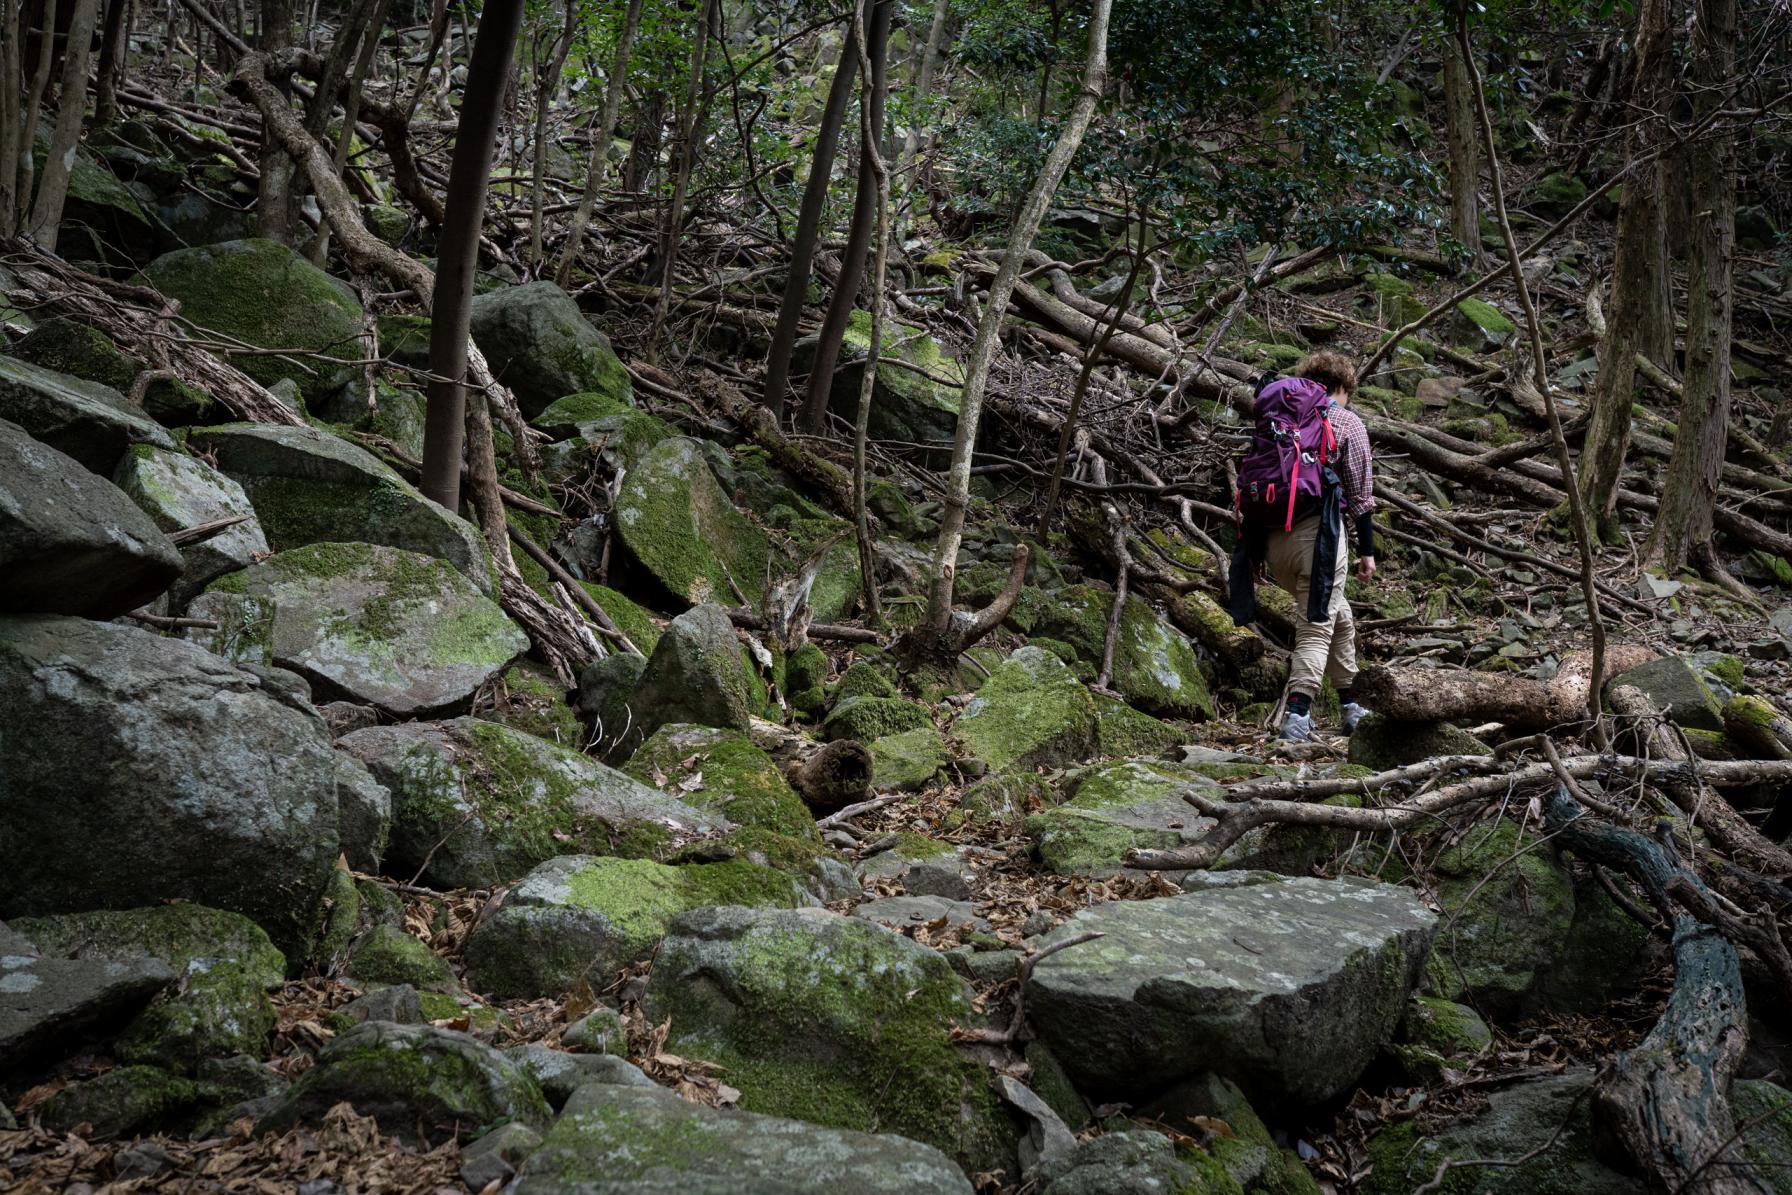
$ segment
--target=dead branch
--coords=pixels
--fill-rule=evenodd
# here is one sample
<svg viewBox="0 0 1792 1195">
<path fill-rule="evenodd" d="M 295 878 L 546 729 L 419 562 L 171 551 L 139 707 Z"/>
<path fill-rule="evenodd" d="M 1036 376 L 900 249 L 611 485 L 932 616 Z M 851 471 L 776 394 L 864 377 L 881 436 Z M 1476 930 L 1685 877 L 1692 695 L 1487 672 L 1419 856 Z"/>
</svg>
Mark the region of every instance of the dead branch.
<svg viewBox="0 0 1792 1195">
<path fill-rule="evenodd" d="M 1363 671 L 1356 683 L 1366 705 L 1389 719 L 1408 722 L 1466 721 L 1499 721 L 1514 729 L 1530 731 L 1585 723 L 1589 691 L 1589 656 L 1578 652 L 1565 657 L 1554 679 L 1544 682 L 1517 675 L 1466 670 L 1377 666 Z M 1616 675 L 1656 657 L 1653 647 L 1621 644 L 1610 647 L 1605 667 L 1608 675 Z"/>
</svg>

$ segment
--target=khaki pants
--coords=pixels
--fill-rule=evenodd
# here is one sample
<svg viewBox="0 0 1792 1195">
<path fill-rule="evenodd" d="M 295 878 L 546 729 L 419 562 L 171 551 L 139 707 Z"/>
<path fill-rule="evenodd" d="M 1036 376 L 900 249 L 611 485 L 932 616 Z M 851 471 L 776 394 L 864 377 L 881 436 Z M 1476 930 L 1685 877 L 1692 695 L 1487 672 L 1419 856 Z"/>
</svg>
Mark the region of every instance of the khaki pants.
<svg viewBox="0 0 1792 1195">
<path fill-rule="evenodd" d="M 1314 544 L 1321 521 L 1317 514 L 1297 522 L 1290 531 L 1271 531 L 1267 539 L 1266 562 L 1275 583 L 1294 596 L 1296 637 L 1287 692 L 1300 692 L 1316 698 L 1320 693 L 1322 679 L 1329 680 L 1338 691 L 1351 686 L 1357 674 L 1354 619 L 1345 595 L 1348 560 L 1347 544 L 1340 537 L 1330 608 L 1327 619 L 1316 624 L 1306 620 L 1312 574 Z"/>
</svg>

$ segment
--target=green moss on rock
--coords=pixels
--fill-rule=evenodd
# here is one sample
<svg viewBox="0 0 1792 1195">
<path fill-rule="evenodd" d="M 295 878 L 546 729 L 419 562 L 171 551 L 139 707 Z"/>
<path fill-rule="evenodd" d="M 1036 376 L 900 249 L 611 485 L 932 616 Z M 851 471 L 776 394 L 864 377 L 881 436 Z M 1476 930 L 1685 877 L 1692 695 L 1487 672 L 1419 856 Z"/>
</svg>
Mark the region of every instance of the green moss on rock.
<svg viewBox="0 0 1792 1195">
<path fill-rule="evenodd" d="M 1025 768 L 1081 760 L 1092 753 L 1096 744 L 1097 717 L 1094 700 L 1063 663 L 1038 647 L 1019 648 L 989 678 L 953 724 L 953 731 L 975 755 L 995 769 Z"/>
<path fill-rule="evenodd" d="M 451 991 L 459 987 L 446 960 L 433 953 L 426 944 L 410 934 L 388 925 L 374 928 L 355 948 L 347 968 L 348 976 L 364 984 L 391 985 L 409 984 L 421 991 Z"/>
<path fill-rule="evenodd" d="M 665 788 L 685 803 L 711 811 L 739 825 L 756 827 L 787 836 L 821 842 L 812 817 L 775 762 L 742 732 L 674 723 L 660 728 L 632 755 L 624 771 L 645 783 Z"/>
<path fill-rule="evenodd" d="M 901 697 L 853 696 L 837 702 L 822 724 L 826 737 L 833 740 L 854 739 L 865 742 L 932 725 L 932 719 L 925 707 Z"/>
</svg>

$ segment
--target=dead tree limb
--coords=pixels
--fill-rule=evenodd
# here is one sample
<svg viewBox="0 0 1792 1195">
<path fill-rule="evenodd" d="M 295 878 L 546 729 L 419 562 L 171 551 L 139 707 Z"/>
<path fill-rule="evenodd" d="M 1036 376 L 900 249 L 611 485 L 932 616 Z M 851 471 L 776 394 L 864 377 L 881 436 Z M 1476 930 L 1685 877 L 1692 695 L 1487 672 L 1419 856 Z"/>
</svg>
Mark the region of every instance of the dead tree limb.
<svg viewBox="0 0 1792 1195">
<path fill-rule="evenodd" d="M 1740 962 L 1731 942 L 1673 900 L 1671 885 L 1710 897 L 1709 889 L 1679 860 L 1667 836 L 1656 838 L 1590 818 L 1561 786 L 1545 806 L 1545 824 L 1560 845 L 1588 860 L 1630 874 L 1673 925 L 1675 983 L 1667 1005 L 1641 1045 L 1618 1055 L 1611 1073 L 1597 1088 L 1593 1110 L 1596 1124 L 1642 1173 L 1651 1188 L 1665 1192 L 1697 1191 L 1719 1195 L 1761 1195 L 1765 1191 L 1741 1156 L 1729 1103 L 1730 1084 L 1747 1046 L 1747 1017 Z M 1731 1149 L 1738 1149 L 1731 1166 L 1721 1159 Z"/>
<path fill-rule="evenodd" d="M 1589 697 L 1589 656 L 1577 651 L 1564 659 L 1554 679 L 1544 682 L 1512 674 L 1453 669 L 1426 669 L 1379 666 L 1364 670 L 1356 684 L 1365 704 L 1390 720 L 1410 722 L 1465 721 L 1476 722 L 1499 721 L 1516 730 L 1532 731 L 1585 723 Z M 1608 650 L 1607 675 L 1615 675 L 1657 657 L 1654 648 L 1619 643 Z"/>
</svg>

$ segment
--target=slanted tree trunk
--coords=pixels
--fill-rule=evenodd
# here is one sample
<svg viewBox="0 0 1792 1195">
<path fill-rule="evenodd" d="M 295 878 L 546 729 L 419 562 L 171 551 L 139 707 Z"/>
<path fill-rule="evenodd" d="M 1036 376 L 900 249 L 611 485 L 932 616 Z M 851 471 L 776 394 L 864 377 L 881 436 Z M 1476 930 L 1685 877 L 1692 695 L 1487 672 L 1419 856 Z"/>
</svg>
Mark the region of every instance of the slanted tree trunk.
<svg viewBox="0 0 1792 1195">
<path fill-rule="evenodd" d="M 1599 350 L 1600 366 L 1592 402 L 1592 417 L 1577 472 L 1581 495 L 1603 538 L 1613 537 L 1617 493 L 1631 433 L 1631 408 L 1636 392 L 1635 356 L 1639 351 L 1659 361 L 1672 322 L 1657 166 L 1650 162 L 1625 187 L 1618 220 L 1608 328 Z M 1639 0 L 1636 38 L 1636 58 L 1630 100 L 1629 154 L 1639 160 L 1653 154 L 1661 134 L 1656 115 L 1664 99 L 1671 59 L 1666 0 Z"/>
<path fill-rule="evenodd" d="M 470 311 L 486 195 L 503 93 L 525 0 L 487 0 L 481 14 L 470 62 L 452 160 L 431 309 L 430 366 L 421 492 L 451 511 L 458 511 L 466 406 L 464 381 L 467 370 Z"/>
<path fill-rule="evenodd" d="M 808 381 L 802 424 L 811 435 L 821 432 L 839 354 L 852 311 L 856 307 L 877 210 L 877 183 L 868 161 L 861 155 L 854 207 L 839 275 L 819 332 Z M 887 50 L 895 0 L 872 0 L 863 57 L 873 74 L 866 92 L 876 109 L 869 117 L 882 140 Z"/>
<path fill-rule="evenodd" d="M 1472 86 L 1467 68 L 1455 39 L 1450 37 L 1445 45 L 1443 73 L 1451 203 L 1451 236 L 1468 250 L 1471 268 L 1479 269 L 1483 258 L 1480 229 L 1481 209 L 1479 193 L 1480 158 Z M 1456 9 L 1465 4 L 1467 0 L 1452 0 L 1452 21 Z"/>
<path fill-rule="evenodd" d="M 898 645 L 904 655 L 913 660 L 951 660 L 961 649 L 962 637 L 953 633 L 953 598 L 957 558 L 968 508 L 971 463 L 991 367 L 1001 328 L 1024 262 L 1061 179 L 1082 142 L 1105 86 L 1107 71 L 1107 33 L 1112 0 L 1095 0 L 1089 21 L 1087 57 L 1077 97 L 1011 229 L 1007 247 L 990 288 L 968 362 L 934 558 L 930 568 L 928 605 L 923 622 Z M 1025 565 L 1024 545 L 1017 550 L 1017 572 L 1010 575 L 1012 585 Z"/>
<path fill-rule="evenodd" d="M 658 342 L 669 308 L 684 220 L 684 208 L 695 157 L 695 145 L 703 122 L 699 108 L 705 93 L 702 83 L 708 56 L 712 25 L 716 23 L 718 0 L 705 0 L 700 9 L 692 52 L 686 96 L 679 115 L 679 153 L 672 194 L 663 222 L 660 242 L 661 274 L 660 288 L 647 343 L 649 362 L 657 360 Z"/>
<path fill-rule="evenodd" d="M 612 146 L 612 139 L 626 85 L 632 47 L 639 25 L 643 0 L 629 0 L 606 85 L 601 112 L 592 130 L 592 144 L 584 188 L 556 268 L 555 281 L 563 288 L 570 287 L 572 269 L 592 215 Z"/>
<path fill-rule="evenodd" d="M 1725 452 L 1729 419 L 1736 191 L 1735 135 L 1720 126 L 1687 147 L 1691 224 L 1687 266 L 1686 365 L 1679 418 L 1659 509 L 1644 556 L 1670 576 L 1693 560 L 1708 572 L 1720 568 L 1712 544 L 1714 507 Z M 1693 81 L 1698 94 L 1694 110 L 1701 115 L 1718 106 L 1733 81 L 1737 27 L 1736 0 L 1700 0 L 1693 36 Z"/>
<path fill-rule="evenodd" d="M 57 116 L 27 231 L 46 250 L 54 251 L 69 181 L 85 115 L 88 70 L 95 27 L 97 0 L 75 0 L 68 32 L 58 104 Z M 49 48 L 47 35 L 43 53 L 48 54 Z M 25 145 L 24 152 L 31 153 L 31 146 Z"/>
<path fill-rule="evenodd" d="M 768 354 L 764 401 L 781 423 L 787 399 L 789 365 L 804 305 L 841 131 L 858 70 L 858 26 L 863 20 L 863 4 L 859 6 L 859 17 L 849 29 L 814 140 L 804 195 L 795 228 L 790 266 Z"/>
</svg>

